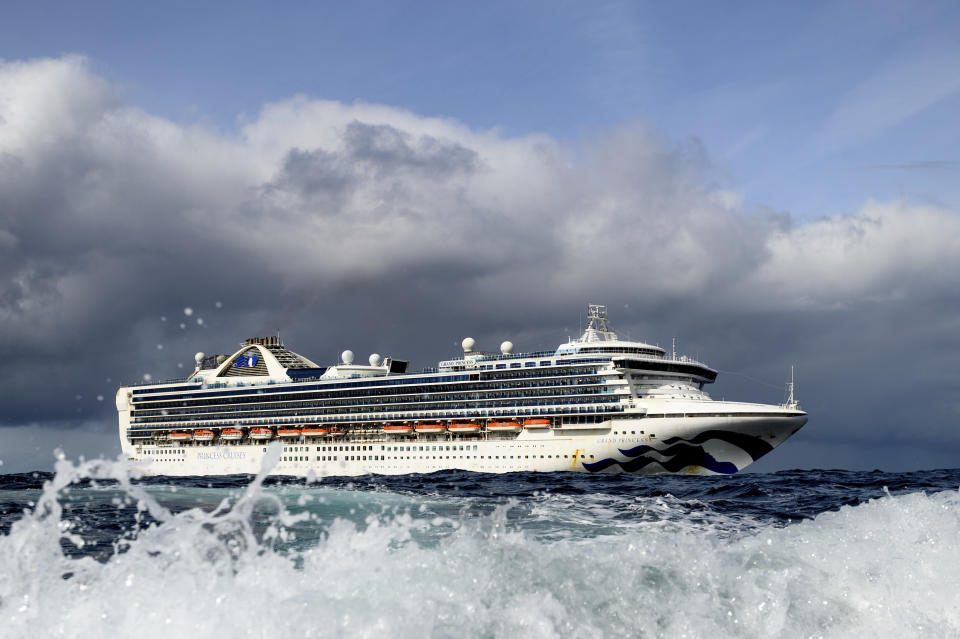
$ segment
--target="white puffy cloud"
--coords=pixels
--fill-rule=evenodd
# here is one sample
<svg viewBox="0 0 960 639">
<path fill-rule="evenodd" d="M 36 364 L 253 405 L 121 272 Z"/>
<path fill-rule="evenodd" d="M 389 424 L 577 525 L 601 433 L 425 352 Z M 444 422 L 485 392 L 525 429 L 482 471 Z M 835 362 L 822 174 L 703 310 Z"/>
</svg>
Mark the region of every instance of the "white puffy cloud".
<svg viewBox="0 0 960 639">
<path fill-rule="evenodd" d="M 948 209 L 933 205 L 909 205 L 905 202 L 879 203 L 870 201 L 853 215 L 822 219 L 806 225 L 773 233 L 764 241 L 769 255 L 746 281 L 752 291 L 778 292 L 777 301 L 795 308 L 849 306 L 865 301 L 902 300 L 930 295 L 958 293 L 956 274 L 960 265 L 960 215 Z"/>
<path fill-rule="evenodd" d="M 957 267 L 957 213 L 932 206 L 868 203 L 856 214 L 794 226 L 787 216 L 741 209 L 741 197 L 727 185 L 713 183 L 707 155 L 695 140 L 674 146 L 643 129 L 626 127 L 574 150 L 543 136 L 506 138 L 495 131 L 474 131 L 452 120 L 429 118 L 381 105 L 339 103 L 298 97 L 268 105 L 236 135 L 175 124 L 122 104 L 105 82 L 89 71 L 80 57 L 3 64 L 0 149 L 7 170 L 0 194 L 6 204 L 0 231 L 5 246 L 23 258 L 8 268 L 22 308 L 44 309 L 105 260 L 122 259 L 130 270 L 149 256 L 206 265 L 203 254 L 243 256 L 221 274 L 244 276 L 244 264 L 285 281 L 289 287 L 391 277 L 399 269 L 452 266 L 471 293 L 526 298 L 533 279 L 544 304 L 554 290 L 613 293 L 652 300 L 702 295 L 705 304 L 720 303 L 730 293 L 739 305 L 831 305 L 907 294 L 922 278 L 924 288 L 938 285 Z"/>
</svg>

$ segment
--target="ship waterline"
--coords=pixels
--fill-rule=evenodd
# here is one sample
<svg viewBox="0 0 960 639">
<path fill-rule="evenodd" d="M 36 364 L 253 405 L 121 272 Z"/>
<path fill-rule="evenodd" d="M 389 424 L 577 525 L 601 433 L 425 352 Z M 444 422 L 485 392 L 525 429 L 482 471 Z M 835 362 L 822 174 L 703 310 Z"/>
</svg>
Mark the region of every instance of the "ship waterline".
<svg viewBox="0 0 960 639">
<path fill-rule="evenodd" d="M 463 339 L 463 355 L 419 372 L 407 372 L 405 362 L 372 354 L 367 365 L 355 364 L 353 352 L 345 351 L 336 366 L 323 367 L 285 348 L 277 337 L 248 339 L 231 357 L 197 354 L 197 369 L 186 379 L 163 383 L 120 387 L 117 396 L 121 445 L 127 458 L 147 475 L 197 476 L 258 473 L 270 445 L 282 448 L 273 474 L 299 476 L 426 473 L 454 469 L 482 472 L 552 471 L 702 474 L 730 474 L 745 468 L 792 436 L 808 419 L 791 396 L 781 405 L 715 401 L 702 389 L 717 378 L 717 372 L 704 364 L 645 343 L 621 340 L 607 326 L 606 307 L 590 304 L 586 331 L 553 351 L 513 354 L 513 345 L 505 341 L 499 353 L 476 352 L 472 338 Z"/>
</svg>

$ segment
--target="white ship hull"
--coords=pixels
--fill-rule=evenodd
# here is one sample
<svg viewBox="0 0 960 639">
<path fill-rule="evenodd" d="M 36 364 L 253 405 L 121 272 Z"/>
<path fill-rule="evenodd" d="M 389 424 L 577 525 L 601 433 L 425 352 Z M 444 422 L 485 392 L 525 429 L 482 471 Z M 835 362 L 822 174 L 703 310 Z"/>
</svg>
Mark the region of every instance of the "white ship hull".
<svg viewBox="0 0 960 639">
<path fill-rule="evenodd" d="M 505 438 L 495 435 L 487 439 L 472 437 L 417 438 L 391 437 L 377 441 L 318 438 L 274 442 L 282 448 L 279 461 L 272 471 L 273 475 L 303 477 L 354 476 L 370 474 L 393 475 L 458 470 L 490 473 L 571 471 L 593 473 L 683 474 L 700 475 L 728 474 L 742 470 L 794 434 L 806 421 L 806 417 L 789 411 L 764 417 L 698 417 L 622 420 L 596 428 L 577 430 L 552 428 L 522 431 L 517 437 Z M 129 459 L 143 475 L 184 476 L 255 474 L 260 471 L 269 442 L 225 442 L 207 445 L 170 443 L 162 445 L 124 446 Z M 755 404 L 754 409 L 774 407 Z"/>
</svg>

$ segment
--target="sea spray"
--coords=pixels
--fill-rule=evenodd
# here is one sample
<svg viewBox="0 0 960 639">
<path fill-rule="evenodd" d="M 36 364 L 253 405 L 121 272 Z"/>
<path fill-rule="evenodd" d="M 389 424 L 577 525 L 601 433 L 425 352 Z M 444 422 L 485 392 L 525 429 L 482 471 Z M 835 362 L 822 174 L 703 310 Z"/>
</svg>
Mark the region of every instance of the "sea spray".
<svg viewBox="0 0 960 639">
<path fill-rule="evenodd" d="M 3 637 L 134 635 L 139 637 L 504 636 L 554 637 L 574 634 L 659 637 L 960 636 L 960 579 L 953 567 L 960 564 L 960 494 L 956 489 L 885 494 L 792 523 L 718 507 L 704 495 L 715 491 L 725 499 L 768 488 L 771 480 L 743 478 L 706 483 L 637 483 L 648 495 L 629 494 L 627 482 L 582 484 L 563 479 L 513 477 L 496 479 L 506 497 L 478 498 L 478 489 L 451 490 L 449 485 L 482 486 L 486 478 L 468 475 L 414 478 L 373 484 L 325 482 L 264 485 L 264 476 L 226 490 L 202 481 L 166 484 L 131 481 L 124 462 L 60 462 L 32 506 L 0 539 L 0 626 Z M 65 507 L 81 497 L 135 512 L 125 530 L 116 533 L 113 552 L 98 559 L 86 554 L 89 535 Z M 522 489 L 522 482 L 552 482 L 557 491 Z M 695 498 L 664 494 L 663 486 L 697 491 Z"/>
</svg>

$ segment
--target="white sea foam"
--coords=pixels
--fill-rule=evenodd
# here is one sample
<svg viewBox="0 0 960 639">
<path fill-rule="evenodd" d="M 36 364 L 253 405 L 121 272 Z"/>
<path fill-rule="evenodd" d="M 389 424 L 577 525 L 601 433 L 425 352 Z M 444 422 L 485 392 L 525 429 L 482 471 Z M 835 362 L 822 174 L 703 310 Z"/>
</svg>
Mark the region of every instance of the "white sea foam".
<svg viewBox="0 0 960 639">
<path fill-rule="evenodd" d="M 70 636 L 217 637 L 427 636 L 446 637 L 661 636 L 665 637 L 960 636 L 960 495 L 956 491 L 889 496 L 785 527 L 751 525 L 733 536 L 726 525 L 711 526 L 702 520 L 711 515 L 665 498 L 637 505 L 651 510 L 648 524 L 592 530 L 590 534 L 563 537 L 551 533 L 549 522 L 563 513 L 569 522 L 605 519 L 603 505 L 581 497 L 545 498 L 517 517 L 508 504 L 483 513 L 444 516 L 440 498 L 423 499 L 423 512 L 411 508 L 416 497 L 311 486 L 264 491 L 259 477 L 244 493 L 209 510 L 194 509 L 172 514 L 142 486 L 130 484 L 122 463 L 90 462 L 75 465 L 62 459 L 36 507 L 0 539 L 0 631 L 4 637 Z M 78 477 L 113 478 L 117 501 L 132 500 L 161 523 L 140 532 L 125 551 L 105 562 L 65 557 L 59 542 L 84 543 L 62 516 L 61 491 Z M 301 548 L 293 536 L 324 519 L 323 533 Z M 302 508 L 293 516 L 284 504 Z"/>
</svg>

